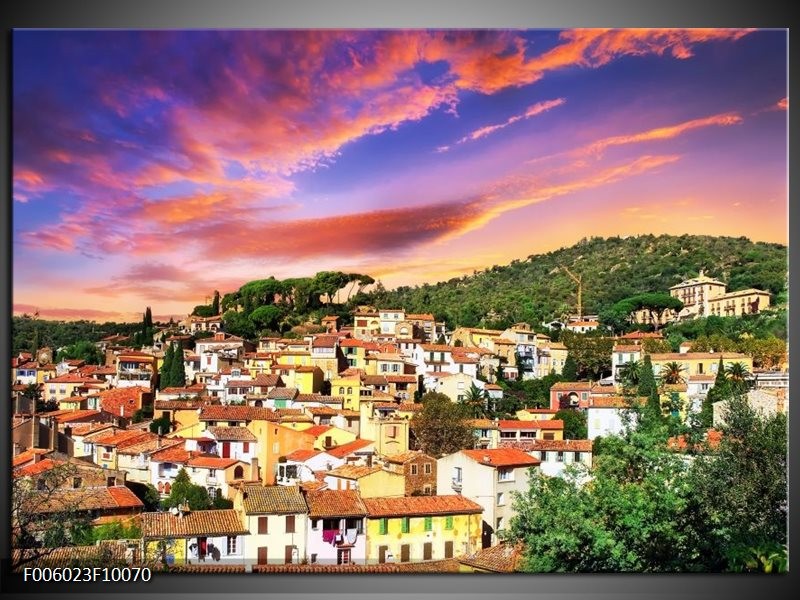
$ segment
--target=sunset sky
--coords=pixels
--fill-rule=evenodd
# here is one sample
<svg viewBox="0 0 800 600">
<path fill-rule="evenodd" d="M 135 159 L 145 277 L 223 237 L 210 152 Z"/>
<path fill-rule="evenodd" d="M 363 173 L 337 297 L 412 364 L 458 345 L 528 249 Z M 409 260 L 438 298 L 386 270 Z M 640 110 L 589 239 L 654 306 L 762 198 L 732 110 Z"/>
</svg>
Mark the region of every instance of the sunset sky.
<svg viewBox="0 0 800 600">
<path fill-rule="evenodd" d="M 51 319 L 138 320 L 147 305 L 156 317 L 183 316 L 217 289 L 225 294 L 256 278 L 308 276 L 322 270 L 368 273 L 389 287 L 441 280 L 575 243 L 582 237 L 651 233 L 731 235 L 787 244 L 787 36 L 785 31 L 709 30 L 602 30 L 528 31 L 14 31 L 13 38 L 13 294 L 15 313 L 34 312 Z"/>
</svg>

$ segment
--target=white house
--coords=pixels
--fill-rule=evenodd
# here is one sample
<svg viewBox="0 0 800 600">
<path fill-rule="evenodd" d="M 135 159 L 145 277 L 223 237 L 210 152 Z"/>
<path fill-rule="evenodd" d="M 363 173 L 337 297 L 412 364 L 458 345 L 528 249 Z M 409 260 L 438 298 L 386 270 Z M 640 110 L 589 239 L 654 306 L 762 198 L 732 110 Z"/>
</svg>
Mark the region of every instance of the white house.
<svg viewBox="0 0 800 600">
<path fill-rule="evenodd" d="M 592 396 L 589 401 L 589 406 L 585 409 L 587 413 L 588 439 L 593 440 L 598 436 L 621 435 L 629 424 L 633 427 L 636 423 L 636 415 L 631 411 L 627 399 L 619 396 Z"/>
<path fill-rule="evenodd" d="M 612 350 L 612 373 L 614 381 L 618 383 L 621 379 L 620 370 L 624 365 L 635 361 L 639 363 L 642 359 L 642 347 L 638 345 L 615 345 Z"/>
<path fill-rule="evenodd" d="M 306 499 L 309 510 L 308 517 L 308 537 L 307 550 L 310 563 L 331 564 L 366 564 L 366 546 L 365 523 L 367 512 L 359 493 L 354 490 L 322 490 L 308 493 Z"/>
<path fill-rule="evenodd" d="M 520 450 L 510 448 L 465 450 L 440 458 L 437 462 L 437 495 L 459 494 L 483 506 L 483 520 L 482 543 L 484 548 L 498 543 L 498 531 L 506 529 L 515 513 L 512 506 L 513 501 L 512 492 L 524 493 L 528 489 L 529 469 L 538 467 L 541 461 Z"/>
</svg>

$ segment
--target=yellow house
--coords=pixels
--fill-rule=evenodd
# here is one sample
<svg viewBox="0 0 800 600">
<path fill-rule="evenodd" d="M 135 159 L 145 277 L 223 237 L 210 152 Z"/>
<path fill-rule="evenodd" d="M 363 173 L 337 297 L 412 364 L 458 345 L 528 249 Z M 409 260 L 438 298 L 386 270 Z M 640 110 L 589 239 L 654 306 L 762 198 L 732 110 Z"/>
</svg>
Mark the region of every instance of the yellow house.
<svg viewBox="0 0 800 600">
<path fill-rule="evenodd" d="M 691 375 L 698 375 L 717 374 L 720 358 L 725 368 L 736 363 L 742 363 L 748 372 L 752 372 L 753 366 L 751 357 L 745 354 L 738 353 L 706 352 L 689 352 L 685 353 L 658 353 L 650 354 L 654 374 L 657 379 L 663 367 L 669 363 L 675 362 L 682 366 L 681 376 L 684 380 Z"/>
<path fill-rule="evenodd" d="M 680 417 L 680 421 L 685 421 L 688 412 L 691 407 L 688 397 L 688 387 L 686 383 L 662 385 L 659 389 L 659 396 L 663 412 L 667 415 L 672 414 L 673 416 Z M 677 399 L 679 407 L 676 413 L 674 410 L 673 403 L 673 399 Z"/>
<path fill-rule="evenodd" d="M 95 451 L 94 462 L 101 467 L 114 470 L 119 469 L 118 457 L 117 452 L 118 446 L 124 446 L 125 442 L 140 441 L 150 437 L 150 433 L 139 430 L 123 430 L 112 433 L 108 436 L 98 438 L 94 440 Z"/>
<path fill-rule="evenodd" d="M 48 401 L 55 401 L 60 403 L 65 400 L 69 400 L 78 393 L 78 388 L 108 389 L 108 383 L 90 377 L 86 377 L 73 373 L 68 373 L 57 377 L 52 377 L 45 382 L 43 390 L 43 398 Z"/>
<path fill-rule="evenodd" d="M 199 425 L 199 414 L 198 409 L 204 404 L 200 401 L 196 400 L 157 400 L 154 404 L 154 419 L 159 419 L 165 417 L 169 419 L 172 424 L 172 430 L 182 430 Z M 164 434 L 169 433 L 165 431 Z"/>
<path fill-rule="evenodd" d="M 441 496 L 417 496 L 386 498 L 362 498 L 367 510 L 367 562 L 371 564 L 389 562 L 414 562 L 446 559 L 473 553 L 481 548 L 482 507 L 468 498 L 458 495 Z"/>
<path fill-rule="evenodd" d="M 539 409 L 527 408 L 516 411 L 516 419 L 523 421 L 529 421 L 547 419 L 553 419 L 558 411 L 551 409 Z"/>
<path fill-rule="evenodd" d="M 366 369 L 366 358 L 367 344 L 361 340 L 357 339 L 343 339 L 340 343 L 340 347 L 350 368 Z"/>
<path fill-rule="evenodd" d="M 322 371 L 319 367 L 307 365 L 276 364 L 272 366 L 272 373 L 279 375 L 284 382 L 286 387 L 298 389 L 301 394 L 311 394 L 321 391 L 324 379 L 324 375 Z"/>
<path fill-rule="evenodd" d="M 491 348 L 491 344 L 493 340 L 500 336 L 503 332 L 499 330 L 482 329 L 476 328 L 459 327 L 453 333 L 451 343 L 455 345 L 458 341 L 464 346 L 476 346 L 486 348 Z"/>
<path fill-rule="evenodd" d="M 358 490 L 362 498 L 390 497 L 405 496 L 406 479 L 404 474 L 390 471 L 377 466 L 369 466 L 345 464 L 331 470 L 326 473 L 324 480 L 330 490 Z"/>
<path fill-rule="evenodd" d="M 410 419 L 397 413 L 399 405 L 391 403 L 371 402 L 361 402 L 360 411 L 360 419 L 361 429 L 359 437 L 375 441 L 375 450 L 380 454 L 387 455 L 398 454 L 409 450 L 409 427 Z"/>
<path fill-rule="evenodd" d="M 358 411 L 360 403 L 361 391 L 362 384 L 360 376 L 352 376 L 331 378 L 331 394 L 344 398 L 343 408 L 349 410 Z"/>
<path fill-rule="evenodd" d="M 252 377 L 263 373 L 268 375 L 271 371 L 271 367 L 274 363 L 274 355 L 270 353 L 264 353 L 258 352 L 245 355 L 244 362 L 244 366 L 250 373 Z"/>
</svg>

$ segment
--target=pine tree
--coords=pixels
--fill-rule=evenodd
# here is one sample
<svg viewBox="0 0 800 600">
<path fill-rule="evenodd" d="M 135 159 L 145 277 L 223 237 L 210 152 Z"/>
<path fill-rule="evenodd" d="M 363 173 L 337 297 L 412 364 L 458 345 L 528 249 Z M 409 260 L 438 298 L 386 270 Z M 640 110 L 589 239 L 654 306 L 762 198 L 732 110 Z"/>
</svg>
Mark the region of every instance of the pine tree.
<svg viewBox="0 0 800 600">
<path fill-rule="evenodd" d="M 167 347 L 161 369 L 160 368 L 159 389 L 162 390 L 170 386 L 171 371 L 174 355 L 173 344 L 169 343 Z"/>
<path fill-rule="evenodd" d="M 145 329 L 151 329 L 153 328 L 153 324 L 151 308 L 148 306 L 146 309 L 144 317 L 144 325 Z"/>
<path fill-rule="evenodd" d="M 170 387 L 184 387 L 186 383 L 185 368 L 184 366 L 182 342 L 179 342 L 177 348 L 175 349 L 170 367 Z"/>
<path fill-rule="evenodd" d="M 220 311 L 220 295 L 219 291 L 215 290 L 212 303 L 212 307 L 213 315 L 215 316 L 219 315 Z"/>
<path fill-rule="evenodd" d="M 714 384 L 703 400 L 700 416 L 700 421 L 703 427 L 713 427 L 713 404 L 719 401 L 728 399 L 733 395 L 733 391 L 730 381 L 726 378 L 723 360 L 720 358 Z"/>
</svg>

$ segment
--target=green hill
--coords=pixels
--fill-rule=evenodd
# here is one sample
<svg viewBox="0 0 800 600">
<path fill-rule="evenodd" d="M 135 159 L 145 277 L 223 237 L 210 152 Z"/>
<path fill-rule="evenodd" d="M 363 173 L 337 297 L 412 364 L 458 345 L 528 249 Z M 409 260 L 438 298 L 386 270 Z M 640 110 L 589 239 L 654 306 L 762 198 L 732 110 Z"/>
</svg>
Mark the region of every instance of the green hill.
<svg viewBox="0 0 800 600">
<path fill-rule="evenodd" d="M 446 320 L 450 327 L 461 326 L 504 327 L 517 322 L 527 322 L 534 325 L 575 312 L 577 286 L 561 267 L 566 267 L 583 279 L 583 314 L 595 314 L 621 299 L 644 292 L 667 291 L 669 287 L 697 274 L 700 270 L 727 283 L 728 292 L 753 287 L 769 291 L 773 296 L 772 303 L 786 303 L 787 247 L 781 244 L 753 242 L 743 237 L 645 235 L 641 236 L 585 239 L 575 245 L 491 268 L 444 282 L 374 292 L 357 299 L 381 307 L 401 307 L 410 312 L 432 312 L 437 318 Z"/>
</svg>

